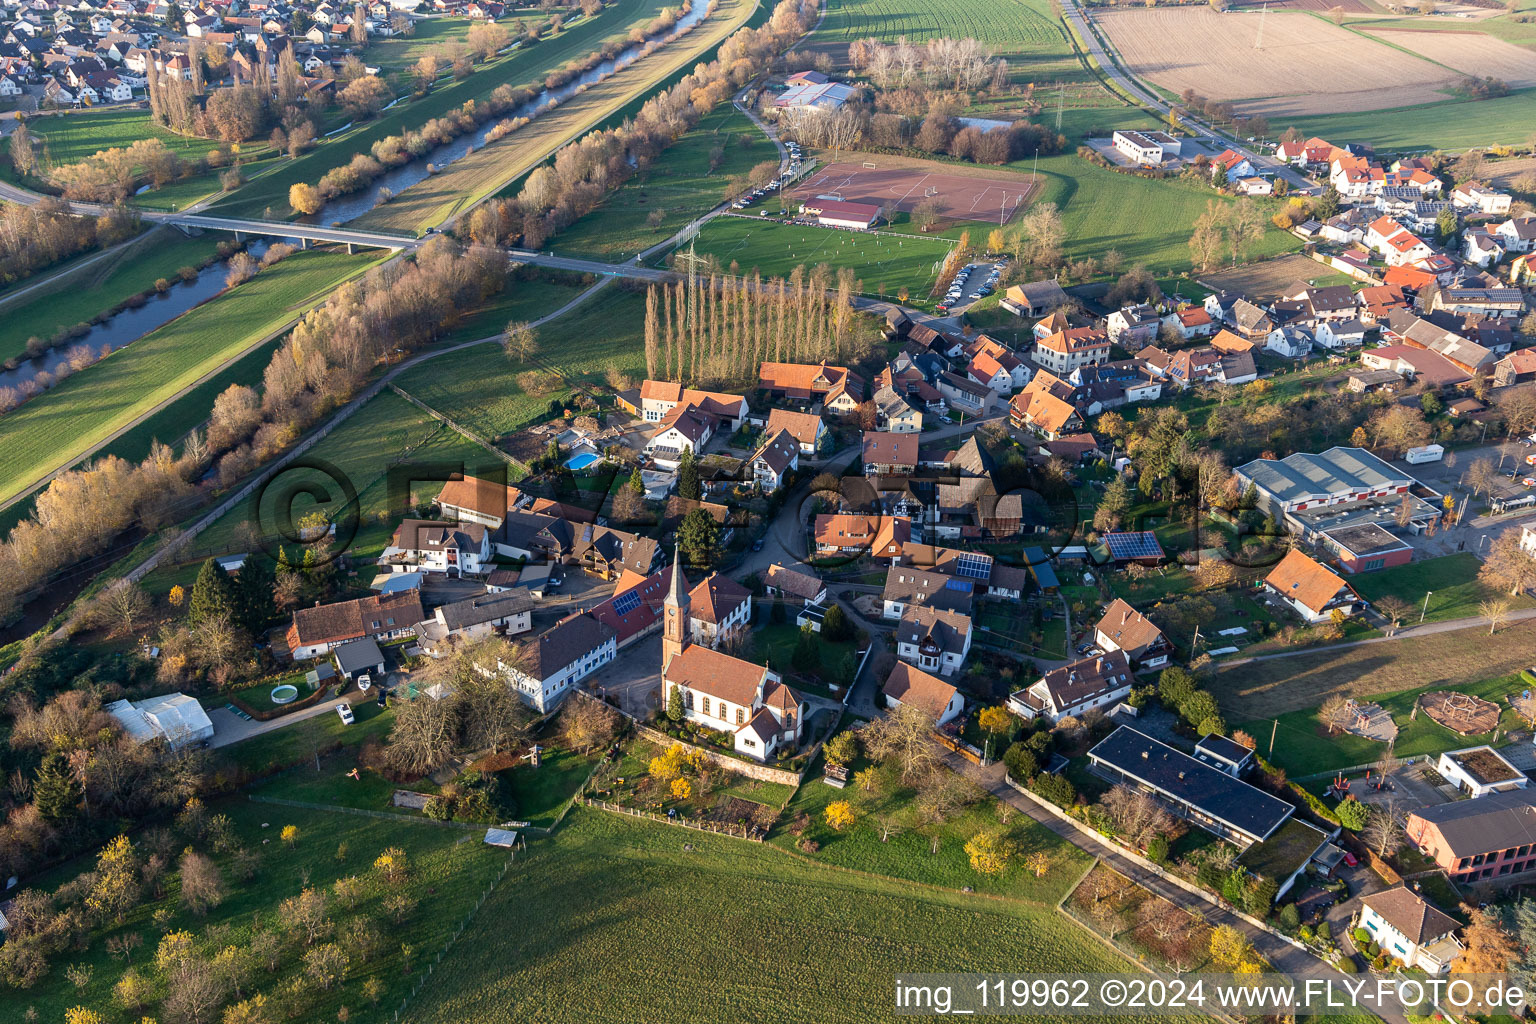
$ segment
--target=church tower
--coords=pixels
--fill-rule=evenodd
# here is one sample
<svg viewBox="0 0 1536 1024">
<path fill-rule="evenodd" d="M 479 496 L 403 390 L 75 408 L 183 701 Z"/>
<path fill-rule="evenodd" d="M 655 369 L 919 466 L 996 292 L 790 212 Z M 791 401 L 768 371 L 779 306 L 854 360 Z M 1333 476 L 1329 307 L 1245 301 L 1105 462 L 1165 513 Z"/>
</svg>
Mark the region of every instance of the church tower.
<svg viewBox="0 0 1536 1024">
<path fill-rule="evenodd" d="M 688 645 L 690 637 L 689 618 L 690 600 L 687 588 L 687 582 L 681 567 L 679 546 L 675 554 L 673 571 L 664 605 L 663 644 L 662 650 L 663 662 L 662 670 L 665 672 L 672 658 L 681 652 Z"/>
</svg>

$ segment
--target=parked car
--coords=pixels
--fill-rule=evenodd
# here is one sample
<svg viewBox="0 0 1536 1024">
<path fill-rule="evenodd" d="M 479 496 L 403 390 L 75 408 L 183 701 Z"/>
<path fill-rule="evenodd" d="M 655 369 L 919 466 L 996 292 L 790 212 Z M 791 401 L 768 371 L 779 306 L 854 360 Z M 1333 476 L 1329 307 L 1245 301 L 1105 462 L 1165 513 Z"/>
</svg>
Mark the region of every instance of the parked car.
<svg viewBox="0 0 1536 1024">
<path fill-rule="evenodd" d="M 351 705 L 344 703 L 336 705 L 336 711 L 344 725 L 353 725 L 355 721 Z"/>
</svg>

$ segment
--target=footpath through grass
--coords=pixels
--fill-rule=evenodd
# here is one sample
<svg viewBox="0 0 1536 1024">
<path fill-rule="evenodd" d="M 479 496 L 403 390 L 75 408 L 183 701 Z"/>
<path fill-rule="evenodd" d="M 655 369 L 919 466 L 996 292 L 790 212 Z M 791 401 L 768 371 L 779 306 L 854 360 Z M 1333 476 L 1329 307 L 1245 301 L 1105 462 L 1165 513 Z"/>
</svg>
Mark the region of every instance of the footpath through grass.
<svg viewBox="0 0 1536 1024">
<path fill-rule="evenodd" d="M 515 1022 L 680 1021 L 702 1024 L 784 1021 L 861 1024 L 892 1018 L 891 978 L 902 971 L 1126 971 L 1130 966 L 1047 905 L 993 899 L 837 870 L 746 841 L 577 808 L 551 838 L 533 841 L 407 1012 L 411 1020 L 426 1024 Z"/>
<path fill-rule="evenodd" d="M 171 228 L 152 229 L 115 252 L 86 266 L 59 274 L 21 301 L 0 305 L 0 361 L 23 354 L 29 337 L 51 338 L 58 330 L 86 321 L 98 313 L 113 308 L 130 297 L 153 288 L 159 278 L 177 282 L 177 272 L 184 266 L 195 266 L 213 254 L 223 233 L 210 233 L 190 238 Z"/>
<path fill-rule="evenodd" d="M 51 472 L 74 461 L 102 439 L 276 331 L 347 278 L 361 272 L 378 259 L 378 255 L 352 256 L 328 252 L 300 252 L 122 349 L 13 411 L 0 422 L 0 498 L 8 497 Z"/>
<path fill-rule="evenodd" d="M 411 187 L 350 224 L 355 227 L 388 232 L 421 234 L 430 228 L 443 225 L 516 180 L 546 160 L 559 148 L 581 136 L 715 47 L 751 16 L 755 0 L 719 0 L 714 12 L 690 32 L 647 55 L 603 81 L 575 95 L 499 141 L 490 144 L 448 165 L 439 173 Z"/>
</svg>

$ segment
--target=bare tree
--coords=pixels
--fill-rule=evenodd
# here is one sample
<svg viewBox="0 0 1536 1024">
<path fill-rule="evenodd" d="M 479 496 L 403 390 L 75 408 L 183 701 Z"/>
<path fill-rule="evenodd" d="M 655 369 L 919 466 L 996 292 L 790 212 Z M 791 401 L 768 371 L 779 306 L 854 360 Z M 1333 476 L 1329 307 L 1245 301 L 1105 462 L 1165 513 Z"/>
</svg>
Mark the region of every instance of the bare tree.
<svg viewBox="0 0 1536 1024">
<path fill-rule="evenodd" d="M 205 915 L 209 909 L 217 907 L 223 902 L 226 892 L 222 874 L 213 860 L 204 854 L 191 850 L 182 856 L 179 867 L 182 904 L 199 917 Z"/>
<path fill-rule="evenodd" d="M 1396 801 L 1389 798 L 1385 804 L 1372 809 L 1369 819 L 1361 835 L 1371 850 L 1381 857 L 1387 857 L 1394 853 L 1401 847 L 1404 835 L 1402 826 L 1398 819 Z"/>
<path fill-rule="evenodd" d="M 618 714 L 600 701 L 581 694 L 574 694 L 561 711 L 562 737 L 567 745 L 584 753 L 595 747 L 604 746 L 611 742 L 618 729 Z"/>
<path fill-rule="evenodd" d="M 523 364 L 530 362 L 538 353 L 539 349 L 537 334 L 529 323 L 522 321 L 513 321 L 508 324 L 503 333 L 503 349 L 508 358 Z"/>
<path fill-rule="evenodd" d="M 939 749 L 932 736 L 933 719 L 921 709 L 911 704 L 903 704 L 862 731 L 866 748 L 876 760 L 894 765 L 900 771 L 902 780 L 910 783 L 925 775 L 940 762 Z"/>
<path fill-rule="evenodd" d="M 1489 635 L 1493 635 L 1499 626 L 1503 625 L 1509 620 L 1511 607 L 1510 602 L 1505 599 L 1500 598 L 1486 600 L 1480 603 L 1479 609 L 1481 615 L 1489 621 L 1490 626 Z"/>
<path fill-rule="evenodd" d="M 1354 713 L 1347 700 L 1342 695 L 1334 694 L 1324 700 L 1319 711 L 1320 720 L 1329 730 L 1331 734 L 1345 729 L 1354 721 Z"/>
</svg>

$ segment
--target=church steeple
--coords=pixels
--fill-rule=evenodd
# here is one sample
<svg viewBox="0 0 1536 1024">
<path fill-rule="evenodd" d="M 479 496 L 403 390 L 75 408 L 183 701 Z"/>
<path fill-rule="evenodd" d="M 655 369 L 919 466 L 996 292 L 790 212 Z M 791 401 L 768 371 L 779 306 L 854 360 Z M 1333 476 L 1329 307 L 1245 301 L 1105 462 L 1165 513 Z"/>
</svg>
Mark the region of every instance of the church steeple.
<svg viewBox="0 0 1536 1024">
<path fill-rule="evenodd" d="M 663 646 L 663 674 L 673 657 L 681 652 L 689 643 L 689 613 L 691 602 L 688 592 L 687 582 L 682 569 L 680 555 L 680 545 L 675 552 L 671 581 L 664 603 Z"/>
</svg>

